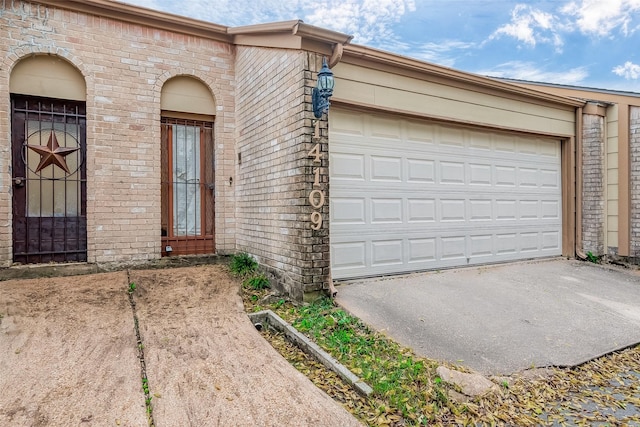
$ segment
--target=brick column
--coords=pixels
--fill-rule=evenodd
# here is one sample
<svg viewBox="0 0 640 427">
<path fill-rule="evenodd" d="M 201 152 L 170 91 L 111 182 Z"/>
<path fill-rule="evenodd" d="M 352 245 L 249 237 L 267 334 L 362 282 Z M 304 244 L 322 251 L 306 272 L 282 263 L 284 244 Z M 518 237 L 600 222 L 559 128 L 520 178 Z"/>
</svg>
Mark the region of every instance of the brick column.
<svg viewBox="0 0 640 427">
<path fill-rule="evenodd" d="M 593 114 L 583 114 L 582 154 L 582 214 L 582 249 L 585 253 L 590 252 L 596 255 L 605 255 L 604 240 L 605 203 L 604 186 L 604 140 L 605 136 L 604 127 L 604 117 Z"/>
<path fill-rule="evenodd" d="M 329 214 L 329 154 L 328 125 L 327 114 L 316 120 L 313 113 L 312 102 L 307 102 L 306 112 L 312 120 L 311 135 L 306 162 L 306 191 L 309 196 L 306 202 L 305 213 L 306 229 L 304 233 L 304 242 L 311 250 L 308 255 L 311 267 L 304 272 L 304 299 L 311 299 L 318 295 L 323 289 L 328 287 L 330 276 Z M 305 93 L 309 96 L 306 101 L 310 101 L 312 91 L 316 84 L 317 73 L 322 67 L 322 55 L 309 53 L 308 68 L 305 72 Z"/>
<path fill-rule="evenodd" d="M 269 274 L 273 287 L 297 301 L 302 301 L 305 294 L 322 288 L 324 269 L 324 252 L 328 252 L 327 232 L 327 194 L 319 195 L 326 188 L 326 144 L 321 144 L 319 164 L 309 154 L 316 142 L 312 141 L 314 133 L 311 104 L 311 90 L 315 82 L 315 56 L 304 51 L 238 46 L 236 63 L 238 100 L 236 106 L 237 126 L 237 249 L 252 254 Z M 311 228 L 311 215 L 314 210 L 309 197 L 314 190 L 314 204 L 318 204 L 323 197 L 322 226 L 317 231 Z M 319 186 L 314 186 L 315 170 L 318 165 Z"/>
</svg>

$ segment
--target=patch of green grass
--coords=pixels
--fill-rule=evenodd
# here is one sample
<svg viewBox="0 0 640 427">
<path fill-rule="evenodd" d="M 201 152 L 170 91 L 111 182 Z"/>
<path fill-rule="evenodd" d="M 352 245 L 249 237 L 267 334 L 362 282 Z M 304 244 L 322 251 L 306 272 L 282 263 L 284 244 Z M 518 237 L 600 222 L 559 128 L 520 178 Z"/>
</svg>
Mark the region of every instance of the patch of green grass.
<svg viewBox="0 0 640 427">
<path fill-rule="evenodd" d="M 232 256 L 229 268 L 232 274 L 237 277 L 244 277 L 248 276 L 252 274 L 257 271 L 258 266 L 257 262 L 252 256 L 245 252 L 241 252 Z"/>
<path fill-rule="evenodd" d="M 128 291 L 130 294 L 134 292 L 136 289 L 136 284 L 133 282 L 132 282 L 129 284 Z"/>
<path fill-rule="evenodd" d="M 387 338 L 373 331 L 356 318 L 334 305 L 332 300 L 324 298 L 312 304 L 283 311 L 273 307 L 276 311 L 297 329 L 307 335 L 372 387 L 374 391 L 374 396 L 384 408 L 384 414 L 398 416 L 406 420 L 407 425 L 415 425 L 423 414 L 426 403 L 425 398 L 429 396 L 429 413 L 446 406 L 448 402 L 444 383 L 434 387 L 435 369 L 437 365 L 428 363 Z M 422 416 L 425 422 L 434 418 Z M 433 402 L 437 403 L 434 410 Z"/>
<path fill-rule="evenodd" d="M 246 278 L 243 282 L 243 285 L 252 289 L 257 290 L 265 289 L 270 287 L 270 283 L 269 280 L 264 273 L 258 273 Z"/>
<path fill-rule="evenodd" d="M 497 380 L 498 390 L 483 396 L 458 402 L 453 391 L 460 392 L 459 388 L 445 382 L 436 373 L 439 362 L 419 357 L 378 332 L 373 331 L 357 319 L 335 305 L 332 299 L 325 298 L 305 306 L 295 306 L 288 302 L 277 301 L 265 307 L 257 305 L 267 291 L 244 288 L 243 297 L 248 312 L 269 308 L 311 339 L 373 388 L 375 393 L 366 398 L 350 399 L 343 396 L 335 398 L 365 424 L 371 426 L 431 426 L 479 426 L 508 425 L 527 426 L 550 425 L 555 421 L 559 425 L 590 425 L 592 418 L 605 422 L 606 418 L 596 418 L 590 413 L 566 413 L 567 398 L 578 408 L 585 399 L 595 400 L 593 386 L 611 387 L 612 378 L 617 378 L 621 369 L 640 370 L 640 347 L 599 359 L 575 370 L 553 371 L 550 377 L 533 380 L 518 376 L 505 380 Z M 637 382 L 628 381 L 626 386 L 619 385 L 620 395 L 625 397 L 627 405 L 637 401 Z M 620 425 L 635 425 L 640 422 L 640 415 L 634 414 L 623 419 Z M 605 406 L 610 403 L 610 396 L 603 396 L 602 401 Z M 325 390 L 333 391 L 338 390 L 334 384 Z M 463 367 L 450 367 L 464 371 Z M 305 368 L 300 371 L 310 375 Z"/>
</svg>

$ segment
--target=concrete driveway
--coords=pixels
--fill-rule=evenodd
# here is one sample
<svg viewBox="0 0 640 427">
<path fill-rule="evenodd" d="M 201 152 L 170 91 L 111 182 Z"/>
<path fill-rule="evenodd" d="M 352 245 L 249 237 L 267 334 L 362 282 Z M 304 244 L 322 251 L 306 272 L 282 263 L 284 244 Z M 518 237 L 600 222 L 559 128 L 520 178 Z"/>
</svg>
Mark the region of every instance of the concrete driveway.
<svg viewBox="0 0 640 427">
<path fill-rule="evenodd" d="M 557 366 L 572 366 L 621 348 L 640 343 L 640 276 L 638 271 L 609 268 L 575 260 L 554 259 L 548 260 L 459 269 L 345 282 L 338 286 L 337 300 L 345 309 L 422 356 L 464 365 L 484 374 L 508 374 L 534 367 Z"/>
<path fill-rule="evenodd" d="M 238 282 L 230 279 L 223 265 L 164 270 L 130 271 L 90 275 L 0 282 L 0 426 L 146 426 L 149 413 L 144 400 L 151 399 L 151 414 L 156 426 L 359 426 L 359 422 L 282 358 L 258 333 L 244 312 Z M 128 293 L 129 283 L 136 283 L 132 305 Z M 147 376 L 148 396 L 143 391 L 142 372 Z M 140 349 L 144 352 L 143 364 L 140 359 Z"/>
</svg>

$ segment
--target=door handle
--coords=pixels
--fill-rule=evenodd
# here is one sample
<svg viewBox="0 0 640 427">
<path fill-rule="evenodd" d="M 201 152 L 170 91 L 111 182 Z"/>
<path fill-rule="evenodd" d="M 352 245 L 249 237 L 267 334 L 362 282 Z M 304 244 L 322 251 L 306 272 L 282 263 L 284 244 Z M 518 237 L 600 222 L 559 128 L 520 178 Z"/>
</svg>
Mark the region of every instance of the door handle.
<svg viewBox="0 0 640 427">
<path fill-rule="evenodd" d="M 25 185 L 26 179 L 23 177 L 14 177 L 13 180 L 14 185 L 17 187 L 22 187 Z"/>
</svg>

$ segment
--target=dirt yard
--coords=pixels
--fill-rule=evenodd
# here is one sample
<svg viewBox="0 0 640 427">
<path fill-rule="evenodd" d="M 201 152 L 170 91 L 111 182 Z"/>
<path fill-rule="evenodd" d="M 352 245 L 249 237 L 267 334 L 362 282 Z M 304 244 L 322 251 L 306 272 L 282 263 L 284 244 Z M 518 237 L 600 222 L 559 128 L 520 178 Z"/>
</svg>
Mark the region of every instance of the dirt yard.
<svg viewBox="0 0 640 427">
<path fill-rule="evenodd" d="M 355 426 L 360 425 L 353 417 L 286 362 L 257 332 L 245 314 L 239 294 L 239 284 L 228 276 L 225 266 L 217 265 L 163 270 L 129 271 L 94 275 L 0 282 L 0 426 L 144 426 L 148 423 L 134 323 L 134 312 L 137 317 L 142 340 L 153 420 L 156 426 Z M 136 286 L 133 296 L 135 312 L 130 304 L 128 289 L 132 281 Z"/>
</svg>

